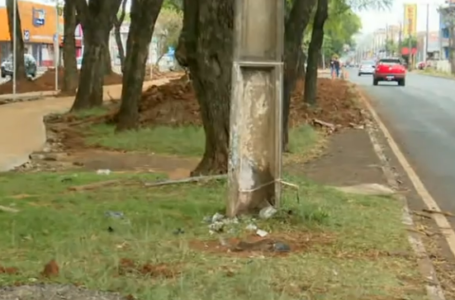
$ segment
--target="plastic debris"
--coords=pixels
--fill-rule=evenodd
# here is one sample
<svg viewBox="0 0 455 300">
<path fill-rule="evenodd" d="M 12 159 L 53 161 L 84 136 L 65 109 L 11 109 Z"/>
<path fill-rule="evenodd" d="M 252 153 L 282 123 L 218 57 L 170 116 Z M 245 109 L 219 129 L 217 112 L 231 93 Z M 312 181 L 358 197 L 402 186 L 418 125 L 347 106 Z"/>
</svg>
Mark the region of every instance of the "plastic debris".
<svg viewBox="0 0 455 300">
<path fill-rule="evenodd" d="M 256 231 L 258 229 L 256 225 L 251 223 L 247 225 L 245 229 L 249 231 Z"/>
<path fill-rule="evenodd" d="M 260 229 L 257 229 L 256 234 L 261 237 L 264 237 L 268 235 L 268 232 L 265 231 Z"/>
<path fill-rule="evenodd" d="M 263 219 L 268 219 L 272 217 L 277 211 L 278 210 L 271 206 L 268 206 L 260 210 L 259 215 L 260 218 Z"/>
<path fill-rule="evenodd" d="M 107 169 L 100 169 L 95 172 L 99 175 L 109 175 L 111 174 L 111 170 Z"/>
</svg>

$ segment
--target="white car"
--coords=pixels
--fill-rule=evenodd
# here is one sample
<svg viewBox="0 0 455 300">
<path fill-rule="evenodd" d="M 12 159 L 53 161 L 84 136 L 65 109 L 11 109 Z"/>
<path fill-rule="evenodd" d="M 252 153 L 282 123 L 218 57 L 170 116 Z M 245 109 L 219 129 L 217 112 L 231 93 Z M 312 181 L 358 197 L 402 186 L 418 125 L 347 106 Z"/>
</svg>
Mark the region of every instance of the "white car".
<svg viewBox="0 0 455 300">
<path fill-rule="evenodd" d="M 363 76 L 361 75 L 367 74 L 371 75 L 374 74 L 375 69 L 375 65 L 376 65 L 374 61 L 370 60 L 371 61 L 362 61 L 359 68 L 358 72 L 358 76 Z"/>
</svg>

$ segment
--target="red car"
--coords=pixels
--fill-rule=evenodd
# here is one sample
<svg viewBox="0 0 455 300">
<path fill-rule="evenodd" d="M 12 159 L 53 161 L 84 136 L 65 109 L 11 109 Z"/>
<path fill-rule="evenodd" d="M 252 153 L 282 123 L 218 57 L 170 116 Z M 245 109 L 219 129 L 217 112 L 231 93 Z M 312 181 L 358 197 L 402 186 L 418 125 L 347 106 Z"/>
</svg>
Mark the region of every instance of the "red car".
<svg viewBox="0 0 455 300">
<path fill-rule="evenodd" d="M 383 58 L 377 62 L 373 76 L 373 85 L 378 85 L 379 81 L 397 82 L 399 86 L 405 86 L 406 69 L 399 58 Z"/>
</svg>

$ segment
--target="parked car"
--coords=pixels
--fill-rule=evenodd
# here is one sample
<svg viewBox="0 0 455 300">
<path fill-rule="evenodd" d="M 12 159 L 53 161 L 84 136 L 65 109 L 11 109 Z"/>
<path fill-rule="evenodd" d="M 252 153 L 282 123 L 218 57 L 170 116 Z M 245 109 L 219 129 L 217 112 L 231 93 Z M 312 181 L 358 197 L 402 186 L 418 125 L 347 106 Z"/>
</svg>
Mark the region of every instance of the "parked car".
<svg viewBox="0 0 455 300">
<path fill-rule="evenodd" d="M 32 55 L 28 54 L 24 54 L 24 60 L 27 77 L 28 76 L 33 78 L 36 77 L 37 71 L 37 64 L 35 59 Z M 10 55 L 2 62 L 1 67 L 1 77 L 4 78 L 7 76 L 13 77 L 13 57 L 14 56 Z"/>
<path fill-rule="evenodd" d="M 406 69 L 399 58 L 384 58 L 379 60 L 376 66 L 373 76 L 373 85 L 378 85 L 379 82 L 384 81 L 393 82 L 391 81 L 397 82 L 399 86 L 405 86 Z"/>
<path fill-rule="evenodd" d="M 375 62 L 372 60 L 365 60 L 367 61 L 362 61 L 359 67 L 358 74 L 358 76 L 361 76 L 365 74 L 369 74 L 370 75 L 374 73 L 375 67 Z"/>
</svg>

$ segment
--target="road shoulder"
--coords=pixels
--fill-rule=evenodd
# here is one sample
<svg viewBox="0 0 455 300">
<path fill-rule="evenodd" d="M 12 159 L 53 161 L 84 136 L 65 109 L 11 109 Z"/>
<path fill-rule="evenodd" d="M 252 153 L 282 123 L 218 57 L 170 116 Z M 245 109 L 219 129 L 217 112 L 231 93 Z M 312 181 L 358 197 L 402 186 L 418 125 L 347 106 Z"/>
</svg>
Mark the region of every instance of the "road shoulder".
<svg viewBox="0 0 455 300">
<path fill-rule="evenodd" d="M 376 142 L 378 150 L 377 151 L 382 157 L 382 166 L 386 173 L 389 184 L 399 191 L 399 195 L 405 206 L 404 221 L 408 224 L 409 228 L 410 238 L 415 240 L 414 248 L 419 248 L 418 251 L 422 252 L 421 257 L 419 262 L 421 270 L 427 279 L 427 289 L 431 299 L 455 299 L 455 279 L 452 274 L 455 267 L 455 258 L 451 251 L 445 235 L 441 232 L 453 231 L 450 227 L 441 229 L 436 223 L 435 218 L 441 218 L 446 212 L 433 211 L 425 202 L 420 193 L 415 189 L 415 184 L 410 178 L 409 174 L 397 157 L 397 152 L 393 150 L 390 143 L 395 143 L 392 136 L 386 137 L 385 133 L 376 122 L 371 123 L 370 134 Z M 363 99 L 371 109 L 374 109 L 368 96 L 364 91 L 361 91 Z M 445 295 L 441 295 L 441 289 Z M 382 124 L 378 115 L 377 117 Z"/>
</svg>

